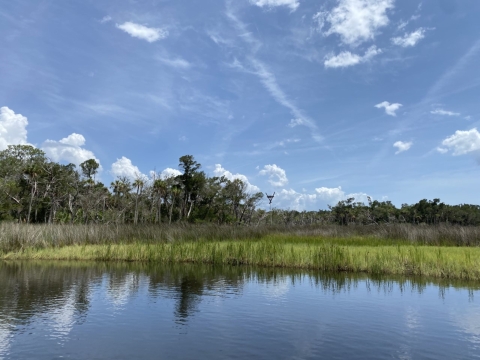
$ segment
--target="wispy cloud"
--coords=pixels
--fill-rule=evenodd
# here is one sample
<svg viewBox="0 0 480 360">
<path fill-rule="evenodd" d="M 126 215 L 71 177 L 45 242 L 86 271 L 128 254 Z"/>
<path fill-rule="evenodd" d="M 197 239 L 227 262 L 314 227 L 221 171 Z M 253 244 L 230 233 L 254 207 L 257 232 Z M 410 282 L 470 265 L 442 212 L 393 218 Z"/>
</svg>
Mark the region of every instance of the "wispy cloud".
<svg viewBox="0 0 480 360">
<path fill-rule="evenodd" d="M 391 39 L 392 43 L 395 45 L 403 47 L 412 47 L 416 45 L 419 41 L 425 37 L 425 30 L 424 28 L 420 28 L 415 31 L 411 33 L 407 34 L 407 33 L 403 35 L 405 36 L 399 37 L 395 37 Z"/>
<path fill-rule="evenodd" d="M 443 73 L 440 77 L 430 88 L 422 100 L 417 105 L 410 107 L 413 109 L 409 116 L 398 122 L 396 128 L 392 133 L 397 134 L 406 131 L 412 131 L 425 115 L 425 109 L 433 103 L 438 102 L 447 95 L 460 92 L 474 86 L 478 86 L 478 82 L 475 77 L 471 77 L 465 78 L 466 74 L 470 74 L 475 69 L 477 56 L 480 52 L 480 40 L 476 40 L 473 44 L 456 62 L 453 66 Z M 382 153 L 386 156 L 386 151 Z M 436 115 L 442 115 L 441 112 Z M 468 81 L 472 78 L 472 82 Z M 461 78 L 463 81 L 459 81 Z"/>
<path fill-rule="evenodd" d="M 396 111 L 403 105 L 399 103 L 394 103 L 390 104 L 389 102 L 385 101 L 374 106 L 377 108 L 384 108 L 387 115 L 394 116 L 396 116 Z"/>
<path fill-rule="evenodd" d="M 223 123 L 231 116 L 230 101 L 223 99 L 219 97 L 210 95 L 206 92 L 202 92 L 194 88 L 186 88 L 181 91 L 176 100 L 177 102 L 176 109 L 195 114 L 199 120 L 207 121 L 209 123 Z"/>
<path fill-rule="evenodd" d="M 160 57 L 155 58 L 162 63 L 168 66 L 179 69 L 186 69 L 191 68 L 192 64 L 186 60 L 182 58 L 174 58 Z"/>
<path fill-rule="evenodd" d="M 472 64 L 476 64 L 476 57 L 480 49 L 480 39 L 474 43 L 464 55 L 456 62 L 454 66 L 444 73 L 435 83 L 429 90 L 426 99 L 432 101 L 430 100 L 435 100 L 445 94 L 445 92 L 451 93 L 452 82 L 468 67 Z M 446 88 L 450 90 L 445 91 Z"/>
<path fill-rule="evenodd" d="M 283 140 L 282 140 L 271 143 L 265 144 L 263 147 L 263 149 L 268 150 L 272 150 L 278 148 L 284 148 L 289 145 L 295 144 L 300 142 L 301 140 L 297 138 L 288 138 Z M 254 144 L 254 146 L 259 146 L 259 144 Z"/>
<path fill-rule="evenodd" d="M 249 0 L 250 2 L 251 3 L 257 6 L 262 7 L 269 7 L 269 8 L 273 7 L 284 6 L 289 7 L 293 12 L 297 9 L 300 4 L 299 4 L 298 0 Z"/>
<path fill-rule="evenodd" d="M 127 112 L 128 111 L 124 108 L 118 105 L 110 103 L 89 103 L 77 102 L 75 103 L 79 105 L 92 111 L 102 115 L 123 114 Z"/>
<path fill-rule="evenodd" d="M 377 55 L 382 53 L 382 49 L 377 49 L 376 46 L 371 46 L 365 53 L 363 56 L 351 53 L 350 51 L 344 51 L 337 55 L 330 54 L 325 57 L 324 66 L 327 68 L 340 68 L 353 66 L 358 64 L 367 62 Z"/>
<path fill-rule="evenodd" d="M 131 22 L 126 22 L 122 24 L 116 24 L 116 27 L 122 30 L 127 33 L 133 37 L 145 40 L 151 43 L 167 37 L 168 35 L 168 31 L 164 29 L 158 28 L 152 28 L 142 25 Z"/>
<path fill-rule="evenodd" d="M 278 83 L 275 76 L 270 70 L 267 65 L 258 59 L 255 55 L 256 51 L 263 45 L 248 30 L 245 24 L 239 20 L 233 12 L 229 9 L 226 14 L 227 16 L 232 22 L 244 41 L 251 47 L 251 55 L 246 57 L 253 70 L 249 71 L 257 76 L 267 90 L 276 101 L 283 106 L 289 109 L 291 113 L 297 119 L 297 125 L 302 125 L 306 126 L 312 130 L 312 136 L 315 141 L 320 142 L 323 140 L 314 121 L 303 113 L 287 96 Z M 237 68 L 245 71 L 244 65 L 239 64 Z"/>
<path fill-rule="evenodd" d="M 112 17 L 107 15 L 108 16 L 104 16 L 100 21 L 102 23 L 106 23 L 111 21 L 112 19 Z"/>
<path fill-rule="evenodd" d="M 430 111 L 430 113 L 435 115 L 452 116 L 460 116 L 461 114 L 457 112 L 454 112 L 441 109 L 437 109 Z"/>
<path fill-rule="evenodd" d="M 300 118 L 295 118 L 297 119 L 291 119 L 290 123 L 287 125 L 292 128 L 293 128 L 297 126 L 302 125 L 304 124 L 304 120 Z"/>
</svg>

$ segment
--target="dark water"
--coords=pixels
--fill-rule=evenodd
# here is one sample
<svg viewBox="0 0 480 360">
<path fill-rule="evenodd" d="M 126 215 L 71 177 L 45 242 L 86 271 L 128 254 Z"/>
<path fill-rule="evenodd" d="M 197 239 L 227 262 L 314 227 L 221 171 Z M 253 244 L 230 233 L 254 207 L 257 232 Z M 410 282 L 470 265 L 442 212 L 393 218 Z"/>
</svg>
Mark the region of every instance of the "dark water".
<svg viewBox="0 0 480 360">
<path fill-rule="evenodd" d="M 378 278 L 340 274 L 332 275 L 305 272 L 231 267 L 141 265 L 137 264 L 0 262 L 0 359 L 306 359 L 480 359 L 480 284 L 437 282 L 428 279 Z"/>
</svg>

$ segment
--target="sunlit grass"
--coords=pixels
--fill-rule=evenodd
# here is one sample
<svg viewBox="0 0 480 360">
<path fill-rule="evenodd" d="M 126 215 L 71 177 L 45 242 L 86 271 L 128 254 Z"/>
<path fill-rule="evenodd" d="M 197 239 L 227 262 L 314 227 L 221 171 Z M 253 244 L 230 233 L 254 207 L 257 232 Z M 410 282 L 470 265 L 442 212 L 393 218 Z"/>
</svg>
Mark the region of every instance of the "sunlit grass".
<svg viewBox="0 0 480 360">
<path fill-rule="evenodd" d="M 352 246 L 335 244 L 335 240 L 324 239 L 316 243 L 311 241 L 302 243 L 297 239 L 293 241 L 280 237 L 271 236 L 267 239 L 252 241 L 206 241 L 159 243 L 143 243 L 87 245 L 76 245 L 43 249 L 25 248 L 19 251 L 5 253 L 0 257 L 8 259 L 79 260 L 114 261 L 130 261 L 176 263 L 188 262 L 195 263 L 241 265 L 311 269 L 325 271 L 363 272 L 373 274 L 412 275 L 421 275 L 457 279 L 480 280 L 480 248 L 403 245 Z"/>
<path fill-rule="evenodd" d="M 82 260 L 159 262 L 178 263 L 187 262 L 211 264 L 248 265 L 310 269 L 325 271 L 365 272 L 371 274 L 424 275 L 456 279 L 480 280 L 480 229 L 476 227 L 390 225 L 374 227 L 367 226 L 263 227 L 246 227 L 203 225 L 149 226 L 67 225 L 46 225 L 0 224 L 0 259 Z"/>
</svg>

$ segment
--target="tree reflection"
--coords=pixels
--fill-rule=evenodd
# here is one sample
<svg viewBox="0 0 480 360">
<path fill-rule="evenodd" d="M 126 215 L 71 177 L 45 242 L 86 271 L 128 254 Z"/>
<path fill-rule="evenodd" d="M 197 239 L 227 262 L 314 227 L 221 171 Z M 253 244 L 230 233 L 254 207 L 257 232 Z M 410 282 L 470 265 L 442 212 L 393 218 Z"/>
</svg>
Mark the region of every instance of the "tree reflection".
<svg viewBox="0 0 480 360">
<path fill-rule="evenodd" d="M 175 302 L 173 315 L 177 323 L 184 324 L 201 309 L 200 304 L 207 296 L 228 297 L 241 295 L 245 284 L 251 282 L 275 287 L 280 285 L 287 287 L 306 282 L 311 286 L 333 295 L 363 286 L 369 291 L 382 292 L 387 295 L 395 291 L 403 292 L 408 291 L 421 293 L 429 286 L 434 285 L 439 287 L 439 295 L 445 297 L 445 289 L 452 287 L 468 287 L 473 298 L 473 291 L 480 288 L 480 284 L 444 279 L 433 279 L 405 277 L 384 277 L 359 274 L 309 272 L 304 270 L 238 267 L 183 264 L 115 263 L 49 262 L 0 262 L 0 327 L 19 326 L 26 325 L 36 316 L 73 308 L 72 316 L 76 324 L 84 322 L 90 310 L 93 290 L 106 291 L 108 300 L 115 306 L 127 304 L 133 296 L 145 288 L 150 299 L 169 299 Z"/>
<path fill-rule="evenodd" d="M 89 294 L 92 277 L 98 276 L 98 270 L 93 268 L 74 266 L 70 268 L 62 267 L 52 263 L 45 263 L 40 266 L 25 262 L 0 262 L 0 307 L 1 314 L 12 320 L 16 324 L 24 325 L 30 321 L 31 317 L 39 313 L 47 312 L 58 308 L 72 300 L 72 293 L 76 312 L 79 317 L 86 314 L 90 306 L 90 299 Z"/>
</svg>

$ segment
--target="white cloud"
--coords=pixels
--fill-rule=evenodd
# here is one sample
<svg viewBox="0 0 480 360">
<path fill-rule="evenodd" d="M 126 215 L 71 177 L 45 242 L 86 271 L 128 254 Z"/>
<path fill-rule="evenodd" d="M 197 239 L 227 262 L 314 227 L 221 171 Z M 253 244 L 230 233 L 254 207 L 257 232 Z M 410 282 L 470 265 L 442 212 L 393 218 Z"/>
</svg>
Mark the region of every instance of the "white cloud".
<svg viewBox="0 0 480 360">
<path fill-rule="evenodd" d="M 260 7 L 270 7 L 285 6 L 290 7 L 292 11 L 294 11 L 298 8 L 299 4 L 298 0 L 250 0 L 250 3 Z"/>
<path fill-rule="evenodd" d="M 439 147 L 436 148 L 436 149 L 439 153 L 444 154 L 448 152 L 448 149 Z"/>
<path fill-rule="evenodd" d="M 324 65 L 326 68 L 330 68 L 347 67 L 359 64 L 361 61 L 362 57 L 356 54 L 352 54 L 352 53 L 348 51 L 344 51 L 337 55 L 330 54 L 325 58 Z"/>
<path fill-rule="evenodd" d="M 308 207 L 309 204 L 315 204 L 317 200 L 317 195 L 313 194 L 299 193 L 292 189 L 286 190 L 288 189 L 283 189 L 275 195 L 274 202 L 276 199 L 281 207 L 292 209 L 299 211 L 304 210 Z"/>
<path fill-rule="evenodd" d="M 12 110 L 7 107 L 0 107 L 0 151 L 7 149 L 8 145 L 23 145 L 27 144 L 27 132 L 26 128 L 28 124 L 28 121 L 26 117 L 20 114 L 17 114 Z"/>
<path fill-rule="evenodd" d="M 346 194 L 342 189 L 340 185 L 339 187 L 335 188 L 320 187 L 315 189 L 318 199 L 322 200 L 331 205 L 336 205 L 339 201 L 344 200 L 348 198 L 354 198 L 355 202 L 359 202 L 368 203 L 368 198 L 367 200 L 368 195 L 362 192 L 358 193 L 354 193 Z"/>
<path fill-rule="evenodd" d="M 68 145 L 79 147 L 83 146 L 84 145 L 86 140 L 85 139 L 82 134 L 73 133 L 67 137 L 60 140 L 59 142 L 63 144 Z"/>
<path fill-rule="evenodd" d="M 395 37 L 391 39 L 392 43 L 395 45 L 403 47 L 412 47 L 416 45 L 419 41 L 425 37 L 425 30 L 424 28 L 420 28 L 415 31 L 409 34 L 405 33 L 403 37 Z"/>
<path fill-rule="evenodd" d="M 394 103 L 390 104 L 389 102 L 385 101 L 374 106 L 377 108 L 384 108 L 387 115 L 394 116 L 396 116 L 396 111 L 403 105 L 399 103 Z"/>
<path fill-rule="evenodd" d="M 480 151 L 480 134 L 476 128 L 466 131 L 457 130 L 454 134 L 448 137 L 441 142 L 443 146 L 449 149 L 453 149 L 453 156 L 463 155 L 468 153 Z"/>
<path fill-rule="evenodd" d="M 251 184 L 246 176 L 242 174 L 236 173 L 238 174 L 233 174 L 229 171 L 225 169 L 220 165 L 222 164 L 215 164 L 214 175 L 218 177 L 225 176 L 228 180 L 233 181 L 233 180 L 238 179 L 245 183 L 247 186 L 247 191 L 251 193 L 258 192 L 260 191 L 260 188 L 256 186 Z"/>
<path fill-rule="evenodd" d="M 46 154 L 50 158 L 54 161 L 59 162 L 66 162 L 78 165 L 86 160 L 93 159 L 100 163 L 92 151 L 83 148 L 86 142 L 84 136 L 80 134 L 72 133 L 71 135 L 58 141 L 50 140 L 46 140 L 43 144 L 41 148 Z"/>
<path fill-rule="evenodd" d="M 123 156 L 112 164 L 110 172 L 114 177 L 126 177 L 131 180 L 135 180 L 137 178 L 145 178 L 146 176 L 142 174 L 138 167 L 132 164 L 131 160 Z"/>
<path fill-rule="evenodd" d="M 394 153 L 397 154 L 409 150 L 413 144 L 413 142 L 406 142 L 398 141 L 393 144 L 393 147 L 395 147 L 399 150 Z"/>
<path fill-rule="evenodd" d="M 138 24 L 131 22 L 126 22 L 120 25 L 116 23 L 116 27 L 122 30 L 132 36 L 141 39 L 145 40 L 151 43 L 161 39 L 165 39 L 168 35 L 168 31 L 164 29 L 158 28 L 150 28 L 143 25 Z"/>
<path fill-rule="evenodd" d="M 284 186 L 288 183 L 288 179 L 287 179 L 285 170 L 279 167 L 275 164 L 271 165 L 265 165 L 263 169 L 258 173 L 261 175 L 268 175 L 269 177 L 269 183 L 273 186 L 279 187 L 280 186 Z"/>
<path fill-rule="evenodd" d="M 433 114 L 437 115 L 452 116 L 460 116 L 461 114 L 457 112 L 448 111 L 441 109 L 435 109 L 437 110 L 430 111 L 432 115 Z"/>
<path fill-rule="evenodd" d="M 337 55 L 330 54 L 325 57 L 324 66 L 327 68 L 332 68 L 347 67 L 352 66 L 370 61 L 373 57 L 377 55 L 382 53 L 382 49 L 377 49 L 376 46 L 371 46 L 365 53 L 363 56 L 353 54 L 349 51 L 344 51 Z"/>
<path fill-rule="evenodd" d="M 179 170 L 171 168 L 166 168 L 160 173 L 160 177 L 161 179 L 165 179 L 178 176 L 183 174 Z"/>
<path fill-rule="evenodd" d="M 340 201 L 349 198 L 355 198 L 355 202 L 360 202 L 367 203 L 367 194 L 362 192 L 346 194 L 340 186 L 336 188 L 319 187 L 315 189 L 315 193 L 311 194 L 305 192 L 301 193 L 298 192 L 293 189 L 283 189 L 278 193 L 276 195 L 274 201 L 276 200 L 279 207 L 288 208 L 298 210 L 304 210 L 307 208 L 312 208 L 312 205 L 316 207 L 318 206 L 326 208 L 326 205 L 335 205 Z"/>
<path fill-rule="evenodd" d="M 108 16 L 104 16 L 101 20 L 101 21 L 99 22 L 104 23 L 108 22 L 112 20 L 112 17 L 107 15 Z"/>
<path fill-rule="evenodd" d="M 336 188 L 330 188 L 324 187 L 316 188 L 315 190 L 319 198 L 325 201 L 330 204 L 334 204 L 341 200 L 345 198 L 345 193 L 341 188 L 341 186 L 340 186 Z"/>
<path fill-rule="evenodd" d="M 341 38 L 343 43 L 348 45 L 355 46 L 361 43 L 369 40 L 373 40 L 379 28 L 386 26 L 389 22 L 387 14 L 387 10 L 394 8 L 394 0 L 338 0 L 338 6 L 325 15 L 324 22 L 328 22 L 330 26 L 329 30 L 324 33 L 328 36 L 334 34 L 338 34 Z"/>
</svg>

